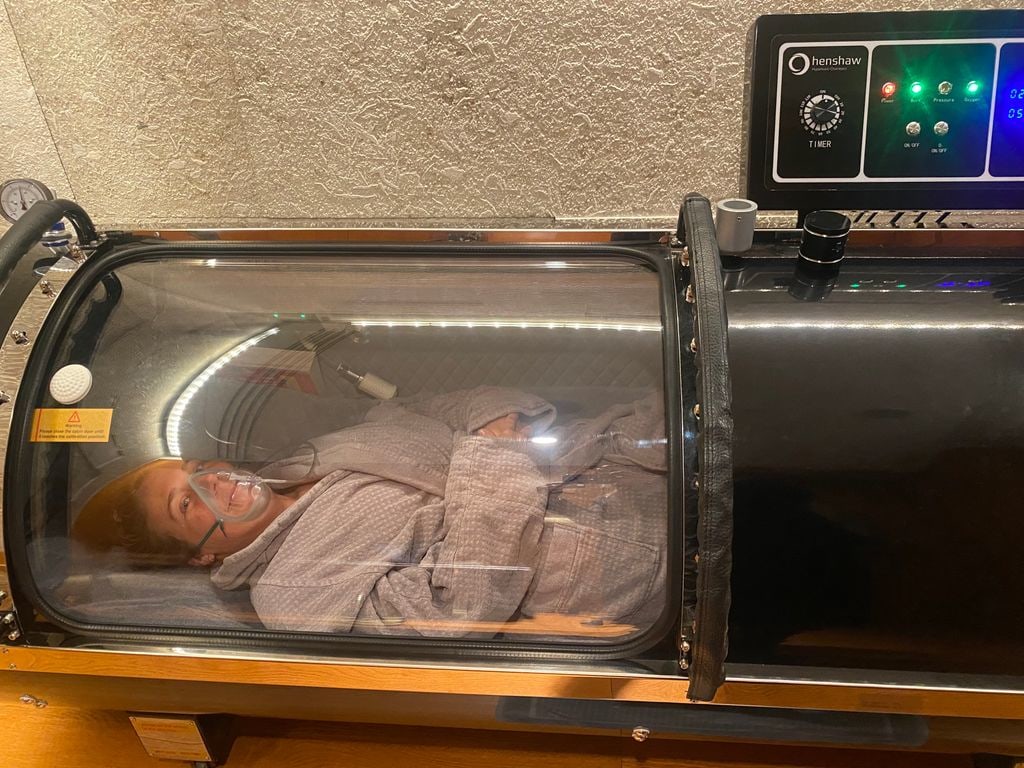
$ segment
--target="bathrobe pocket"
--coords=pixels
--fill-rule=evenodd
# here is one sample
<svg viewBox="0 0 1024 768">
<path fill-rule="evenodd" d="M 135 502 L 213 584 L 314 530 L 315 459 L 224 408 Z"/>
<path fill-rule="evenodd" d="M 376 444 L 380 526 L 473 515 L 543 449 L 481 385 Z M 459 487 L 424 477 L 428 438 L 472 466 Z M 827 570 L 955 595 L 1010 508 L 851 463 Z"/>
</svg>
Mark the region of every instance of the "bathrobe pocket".
<svg viewBox="0 0 1024 768">
<path fill-rule="evenodd" d="M 522 607 L 524 616 L 553 612 L 591 616 L 603 620 L 626 620 L 644 609 L 652 597 L 661 568 L 661 554 L 655 546 L 609 534 L 594 528 L 575 525 L 570 522 L 556 522 L 547 524 L 542 543 L 542 554 L 533 583 Z"/>
</svg>

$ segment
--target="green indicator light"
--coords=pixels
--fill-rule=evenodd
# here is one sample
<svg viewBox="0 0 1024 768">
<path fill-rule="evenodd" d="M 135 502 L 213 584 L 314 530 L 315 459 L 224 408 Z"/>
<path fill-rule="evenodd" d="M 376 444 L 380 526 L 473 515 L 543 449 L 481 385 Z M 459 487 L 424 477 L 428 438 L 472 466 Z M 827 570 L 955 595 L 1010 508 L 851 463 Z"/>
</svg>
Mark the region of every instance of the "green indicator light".
<svg viewBox="0 0 1024 768">
<path fill-rule="evenodd" d="M 902 289 L 907 287 L 907 284 L 905 283 L 899 283 L 897 286 L 897 288 Z"/>
<path fill-rule="evenodd" d="M 276 320 L 277 319 L 280 317 L 280 314 L 275 312 L 274 314 L 273 312 L 273 316 Z"/>
<path fill-rule="evenodd" d="M 921 82 L 914 82 L 911 86 L 911 92 L 916 95 L 922 93 L 924 87 Z"/>
<path fill-rule="evenodd" d="M 860 283 L 858 282 L 854 283 L 852 283 L 851 282 L 850 287 L 856 289 L 860 287 Z"/>
<path fill-rule="evenodd" d="M 299 319 L 304 319 L 306 318 L 306 314 L 304 313 L 300 313 L 299 317 L 301 318 Z"/>
<path fill-rule="evenodd" d="M 981 85 L 978 81 L 972 80 L 966 86 L 967 93 L 972 94 L 977 94 L 981 87 Z"/>
</svg>

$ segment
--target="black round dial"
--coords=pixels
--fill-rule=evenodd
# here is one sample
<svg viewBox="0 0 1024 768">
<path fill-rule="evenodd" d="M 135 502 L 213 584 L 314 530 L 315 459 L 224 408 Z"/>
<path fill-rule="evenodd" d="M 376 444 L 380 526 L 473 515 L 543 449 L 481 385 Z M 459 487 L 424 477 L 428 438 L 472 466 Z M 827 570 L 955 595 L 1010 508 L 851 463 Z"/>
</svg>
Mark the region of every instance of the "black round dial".
<svg viewBox="0 0 1024 768">
<path fill-rule="evenodd" d="M 802 101 L 800 115 L 804 128 L 814 134 L 821 135 L 829 133 L 839 126 L 845 113 L 843 104 L 839 96 L 826 93 L 810 94 Z"/>
</svg>

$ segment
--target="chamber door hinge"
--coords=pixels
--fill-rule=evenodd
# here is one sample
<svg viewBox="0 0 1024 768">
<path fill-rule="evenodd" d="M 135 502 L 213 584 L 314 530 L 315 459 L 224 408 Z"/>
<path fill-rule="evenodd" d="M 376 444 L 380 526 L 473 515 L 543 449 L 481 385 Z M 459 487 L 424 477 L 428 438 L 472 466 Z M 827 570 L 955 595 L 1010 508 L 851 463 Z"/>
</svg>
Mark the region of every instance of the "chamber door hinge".
<svg viewBox="0 0 1024 768">
<path fill-rule="evenodd" d="M 5 645 L 13 645 L 22 643 L 23 633 L 16 611 L 12 608 L 0 611 L 0 633 L 2 637 L 1 643 Z"/>
<path fill-rule="evenodd" d="M 692 661 L 692 628 L 686 626 L 679 636 L 678 649 L 678 665 L 680 670 L 685 671 L 689 671 Z"/>
</svg>

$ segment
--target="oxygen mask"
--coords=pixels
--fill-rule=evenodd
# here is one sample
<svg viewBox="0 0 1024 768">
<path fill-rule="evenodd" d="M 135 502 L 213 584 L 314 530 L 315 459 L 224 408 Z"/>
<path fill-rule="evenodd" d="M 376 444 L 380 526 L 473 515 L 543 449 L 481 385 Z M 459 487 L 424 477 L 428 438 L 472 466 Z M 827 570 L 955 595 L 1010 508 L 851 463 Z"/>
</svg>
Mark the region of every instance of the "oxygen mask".
<svg viewBox="0 0 1024 768">
<path fill-rule="evenodd" d="M 267 508 L 271 499 L 271 491 L 266 481 L 253 473 L 228 466 L 201 468 L 190 475 L 188 482 L 199 498 L 211 511 L 220 525 L 226 522 L 244 522 L 258 518 Z"/>
</svg>

